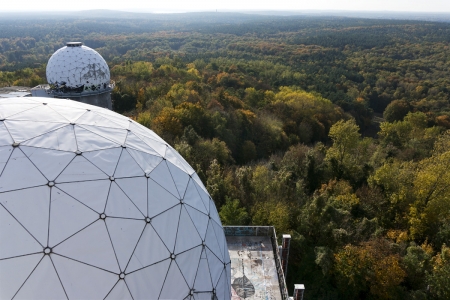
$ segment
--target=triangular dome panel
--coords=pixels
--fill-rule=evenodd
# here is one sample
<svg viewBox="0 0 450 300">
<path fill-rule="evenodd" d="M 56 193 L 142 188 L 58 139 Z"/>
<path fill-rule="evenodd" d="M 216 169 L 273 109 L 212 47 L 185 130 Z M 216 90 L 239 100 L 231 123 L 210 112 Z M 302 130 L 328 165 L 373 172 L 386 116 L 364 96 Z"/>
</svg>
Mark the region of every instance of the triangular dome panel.
<svg viewBox="0 0 450 300">
<path fill-rule="evenodd" d="M 205 240 L 206 233 L 208 226 L 209 221 L 209 217 L 203 213 L 195 209 L 188 205 L 185 205 L 185 207 L 190 216 L 192 220 L 196 220 L 194 224 L 202 240 Z"/>
<path fill-rule="evenodd" d="M 130 261 L 126 269 L 126 273 L 134 272 L 136 270 L 140 269 L 145 268 L 153 264 L 157 263 L 170 257 L 170 253 L 152 226 L 147 225 L 144 230 L 135 249 Z"/>
<path fill-rule="evenodd" d="M 17 257 L 17 256 L 35 253 L 42 252 L 43 248 L 36 239 L 32 237 L 30 233 L 26 231 L 22 225 L 15 219 L 11 215 L 11 214 L 0 205 L 0 226 L 3 230 L 0 231 L 0 260 L 6 258 Z"/>
<path fill-rule="evenodd" d="M 144 142 L 137 136 L 131 132 L 128 132 L 125 145 L 130 148 L 146 153 L 157 156 L 161 156 L 158 152 Z"/>
<path fill-rule="evenodd" d="M 195 173 L 195 172 L 192 168 L 178 152 L 171 147 L 167 147 L 165 158 L 172 163 L 177 166 L 181 169 L 186 171 L 187 173 L 191 175 Z"/>
<path fill-rule="evenodd" d="M 81 125 L 79 126 L 102 137 L 119 144 L 120 145 L 124 145 L 125 143 L 126 138 L 127 134 L 127 130 L 122 128 L 118 129 L 119 128 L 114 128 L 100 127 L 88 125 Z"/>
<path fill-rule="evenodd" d="M 204 205 L 208 212 L 210 212 L 210 203 L 211 199 L 208 193 L 205 192 L 198 184 L 194 179 L 193 181 L 195 186 L 202 200 Z"/>
<path fill-rule="evenodd" d="M 172 261 L 171 265 L 170 265 L 168 273 L 166 277 L 164 285 L 159 298 L 162 299 L 183 299 L 189 294 L 190 290 L 188 286 L 175 261 Z"/>
<path fill-rule="evenodd" d="M 143 171 L 147 174 L 153 171 L 153 169 L 159 165 L 163 159 L 162 157 L 157 156 L 142 152 L 131 148 L 126 148 L 129 153 L 139 165 Z"/>
<path fill-rule="evenodd" d="M 14 141 L 13 140 L 5 126 L 3 122 L 4 121 L 0 121 L 0 146 L 12 145 Z"/>
<path fill-rule="evenodd" d="M 131 123 L 130 119 L 127 118 L 121 115 L 116 114 L 116 113 L 105 110 L 97 110 L 99 111 L 94 111 L 94 114 L 96 114 L 103 118 L 108 119 L 106 120 L 113 122 L 115 125 L 114 129 L 115 128 L 120 128 L 129 129 L 130 123 Z"/>
<path fill-rule="evenodd" d="M 67 194 L 90 208 L 94 210 L 99 214 L 105 211 L 107 196 L 108 196 L 111 183 L 109 179 L 105 180 L 100 180 L 65 183 L 57 184 L 57 188 L 60 189 Z"/>
<path fill-rule="evenodd" d="M 15 142 L 21 143 L 22 142 L 62 127 L 67 126 L 67 123 L 50 123 L 46 122 L 26 121 L 5 120 L 4 122 L 10 134 L 13 138 Z"/>
<path fill-rule="evenodd" d="M 206 214 L 208 214 L 208 210 L 205 206 L 197 190 L 193 181 L 194 180 L 190 180 L 183 199 L 184 203 L 185 203 L 194 208 Z"/>
<path fill-rule="evenodd" d="M 94 165 L 81 155 L 77 155 L 71 162 L 57 178 L 56 181 L 58 183 L 73 182 L 77 182 L 92 180 L 108 179 L 109 177 L 97 167 Z"/>
<path fill-rule="evenodd" d="M 202 240 L 198 234 L 195 234 L 197 231 L 189 215 L 184 207 L 186 205 L 182 205 L 176 240 L 175 249 L 175 254 L 177 254 L 198 246 L 202 244 Z"/>
<path fill-rule="evenodd" d="M 229 252 L 227 250 L 227 246 L 224 232 L 223 227 L 219 225 L 213 220 L 211 220 L 210 224 L 212 224 L 212 226 L 216 235 L 218 244 L 219 244 L 219 249 L 221 250 L 222 258 L 225 258 L 224 253 L 225 251 Z M 222 261 L 225 262 L 225 260 Z"/>
<path fill-rule="evenodd" d="M 174 249 L 176 236 L 180 215 L 180 210 L 181 204 L 168 210 L 152 219 L 152 225 L 170 252 L 173 253 Z"/>
<path fill-rule="evenodd" d="M 203 184 L 197 173 L 195 173 L 191 175 L 194 180 L 198 185 L 205 193 L 209 193 L 208 192 L 206 188 Z"/>
<path fill-rule="evenodd" d="M 74 123 L 80 117 L 87 112 L 86 109 L 80 108 L 63 106 L 56 103 L 50 103 L 47 105 L 56 111 L 70 122 Z M 67 103 L 67 101 L 63 100 L 61 101 L 63 101 Z"/>
<path fill-rule="evenodd" d="M 214 286 L 217 286 L 218 281 L 222 273 L 225 268 L 225 266 L 207 247 L 206 252 L 209 269 L 210 270 L 212 282 Z"/>
<path fill-rule="evenodd" d="M 113 148 L 122 146 L 121 144 L 110 140 L 106 138 L 75 124 L 74 128 L 77 141 L 78 149 L 83 152 L 90 151 Z"/>
<path fill-rule="evenodd" d="M 159 156 L 164 157 L 166 152 L 167 147 L 168 147 L 166 143 L 164 142 L 158 141 L 154 139 L 148 137 L 144 135 L 145 136 L 136 133 L 136 136 L 146 144 L 159 154 Z"/>
<path fill-rule="evenodd" d="M 49 256 L 46 255 L 41 261 L 25 283 L 20 289 L 14 298 L 17 299 L 40 299 L 53 300 L 67 299 L 67 296 L 63 288 L 56 272 Z"/>
<path fill-rule="evenodd" d="M 20 144 L 22 145 L 29 146 L 38 148 L 42 148 L 73 152 L 77 151 L 78 147 L 77 146 L 74 130 L 72 125 L 68 125 L 52 131 L 28 140 Z"/>
<path fill-rule="evenodd" d="M 180 204 L 180 200 L 170 193 L 165 189 L 151 179 L 148 179 L 148 217 L 152 218 L 152 217 L 156 216 L 170 208 L 176 205 Z"/>
<path fill-rule="evenodd" d="M 84 228 L 98 219 L 99 215 L 91 209 L 89 208 L 57 189 L 52 188 L 51 195 L 50 217 L 49 240 L 49 246 L 52 247 L 58 244 Z"/>
<path fill-rule="evenodd" d="M 204 254 L 202 256 L 206 257 L 199 260 L 198 270 L 195 279 L 194 290 L 200 292 L 212 291 L 213 289 L 213 284 L 212 284 L 210 272 L 207 259 L 206 256 L 205 250 L 203 250 Z"/>
<path fill-rule="evenodd" d="M 131 177 L 140 176 L 144 176 L 144 172 L 136 162 L 130 155 L 126 149 L 122 149 L 122 152 L 118 163 L 115 171 L 114 176 L 116 178 Z"/>
<path fill-rule="evenodd" d="M 57 255 L 51 255 L 53 262 L 63 286 L 67 294 L 69 299 L 104 299 L 105 297 L 120 277 L 117 275 L 73 260 Z"/>
<path fill-rule="evenodd" d="M 25 103 L 12 103 L 10 102 L 6 103 L 7 100 L 3 100 L 5 101 L 0 102 L 0 119 L 5 119 L 12 116 L 16 115 L 16 114 L 30 110 L 36 107 L 38 107 L 42 105 L 42 103 L 31 102 Z"/>
<path fill-rule="evenodd" d="M 13 147 L 9 146 L 3 146 L 1 147 L 0 148 L 0 174 L 2 174 L 3 170 L 7 163 L 13 151 Z"/>
<path fill-rule="evenodd" d="M 123 127 L 114 122 L 113 122 L 106 118 L 100 115 L 99 113 L 92 111 L 92 109 L 89 109 L 86 113 L 82 115 L 77 119 L 75 123 L 78 124 L 89 125 L 108 128 L 112 128 L 123 129 Z"/>
<path fill-rule="evenodd" d="M 176 187 L 173 179 L 171 174 L 165 161 L 162 161 L 150 174 L 150 178 L 160 185 L 173 195 L 178 198 L 180 199 L 179 194 Z"/>
<path fill-rule="evenodd" d="M 107 216 L 126 218 L 143 219 L 146 217 L 142 214 L 137 207 L 120 188 L 114 181 L 111 186 L 108 198 L 105 212 Z"/>
<path fill-rule="evenodd" d="M 105 299 L 106 300 L 133 300 L 133 297 L 132 297 L 124 280 L 119 280 L 110 292 Z"/>
<path fill-rule="evenodd" d="M 147 179 L 144 177 L 136 177 L 132 178 L 128 178 L 116 179 L 115 181 L 121 189 L 127 196 L 136 206 L 140 211 L 143 215 L 147 216 Z"/>
<path fill-rule="evenodd" d="M 129 128 L 130 130 L 131 131 L 140 136 L 149 138 L 150 139 L 154 140 L 167 145 L 167 143 L 151 130 L 136 122 L 130 122 Z"/>
<path fill-rule="evenodd" d="M 160 295 L 171 260 L 167 259 L 163 261 L 127 275 L 125 278 L 126 283 L 129 288 L 134 299 L 147 299 L 151 295 L 156 298 Z"/>
<path fill-rule="evenodd" d="M 15 120 L 36 121 L 41 121 L 41 115 L 45 115 L 48 122 L 67 123 L 71 122 L 61 115 L 47 105 L 40 104 L 42 105 L 37 106 L 32 109 L 21 112 L 8 117 L 8 120 Z"/>
<path fill-rule="evenodd" d="M 222 225 L 219 214 L 218 215 L 217 209 L 212 199 L 209 201 L 210 213 L 211 214 L 209 214 L 212 220 L 213 220 L 218 224 L 221 226 L 223 226 Z"/>
<path fill-rule="evenodd" d="M 223 271 L 215 288 L 216 290 L 216 295 L 218 298 L 219 299 L 227 299 L 226 296 L 227 295 L 228 295 L 230 291 L 227 292 L 224 288 L 228 287 L 227 282 L 227 277 L 224 271 Z M 232 297 L 227 297 L 230 298 Z"/>
<path fill-rule="evenodd" d="M 223 260 L 223 250 L 219 245 L 213 226 L 213 221 L 210 220 L 207 231 L 206 238 L 206 242 L 207 246 L 219 259 Z"/>
<path fill-rule="evenodd" d="M 98 220 L 98 221 L 85 228 L 60 244 L 53 248 L 53 253 L 61 255 L 98 268 L 119 274 L 120 270 L 113 249 L 105 224 L 104 220 Z"/>
<path fill-rule="evenodd" d="M 12 299 L 13 297 L 32 272 L 43 257 L 42 253 L 30 255 L 20 256 L 15 258 L 0 260 L 0 299 Z"/>
<path fill-rule="evenodd" d="M 49 181 L 54 181 L 59 174 L 63 171 L 74 158 L 76 155 L 72 152 L 67 152 L 49 149 L 45 149 L 32 147 L 21 146 L 20 148 L 24 153 L 39 170 Z M 53 163 L 49 163 L 50 160 Z"/>
<path fill-rule="evenodd" d="M 16 191 L 14 192 L 0 193 L 0 204 L 4 206 L 25 229 L 44 247 L 47 245 L 48 235 L 48 225 L 50 202 L 50 188 L 46 186 L 33 188 Z"/>
<path fill-rule="evenodd" d="M 48 183 L 48 181 L 19 148 L 15 148 L 2 172 L 0 179 L 0 192 L 10 191 L 18 189 L 22 189 L 32 187 L 44 185 Z"/>
<path fill-rule="evenodd" d="M 83 153 L 83 156 L 102 171 L 109 176 L 113 176 L 121 154 L 121 148 L 110 148 L 112 149 L 107 149 Z"/>
<path fill-rule="evenodd" d="M 213 292 L 202 292 L 196 293 L 195 291 L 193 298 L 195 300 L 219 300 Z"/>
<path fill-rule="evenodd" d="M 143 232 L 146 223 L 141 220 L 136 220 L 116 218 L 106 218 L 106 223 L 113 247 L 122 272 L 124 271 L 132 255 Z"/>
<path fill-rule="evenodd" d="M 166 161 L 171 174 L 178 191 L 180 198 L 183 198 L 190 178 L 188 174 L 171 163 Z"/>
<path fill-rule="evenodd" d="M 181 272 L 189 287 L 193 288 L 194 282 L 197 272 L 197 266 L 192 262 L 196 262 L 200 260 L 200 256 L 203 248 L 203 246 L 199 246 L 187 251 L 176 255 L 176 262 Z"/>
</svg>

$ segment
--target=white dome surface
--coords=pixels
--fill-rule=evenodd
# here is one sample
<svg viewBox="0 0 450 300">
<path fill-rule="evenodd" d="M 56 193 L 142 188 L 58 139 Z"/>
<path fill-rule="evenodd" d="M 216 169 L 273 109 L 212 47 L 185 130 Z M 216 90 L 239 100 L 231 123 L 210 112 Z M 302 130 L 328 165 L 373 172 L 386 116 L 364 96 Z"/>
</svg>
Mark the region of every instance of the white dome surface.
<svg viewBox="0 0 450 300">
<path fill-rule="evenodd" d="M 105 109 L 73 101 L 48 98 L 31 97 L 0 99 L 0 299 L 231 299 L 230 259 L 223 230 L 215 205 L 195 172 L 179 154 L 152 131 L 125 117 Z"/>
<path fill-rule="evenodd" d="M 56 51 L 49 59 L 46 70 L 47 82 L 57 88 L 63 87 L 69 91 L 76 89 L 82 90 L 84 92 L 103 91 L 108 89 L 110 82 L 110 71 L 106 62 L 100 54 L 94 50 L 79 43 L 68 43 L 68 45 Z"/>
</svg>

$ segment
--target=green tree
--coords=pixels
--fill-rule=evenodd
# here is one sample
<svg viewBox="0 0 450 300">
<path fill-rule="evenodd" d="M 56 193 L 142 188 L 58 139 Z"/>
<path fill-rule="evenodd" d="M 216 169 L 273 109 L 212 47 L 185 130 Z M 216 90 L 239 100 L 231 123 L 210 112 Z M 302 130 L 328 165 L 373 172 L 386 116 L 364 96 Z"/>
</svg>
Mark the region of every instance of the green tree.
<svg viewBox="0 0 450 300">
<path fill-rule="evenodd" d="M 226 200 L 224 205 L 220 208 L 219 215 L 224 226 L 225 225 L 243 225 L 247 224 L 248 220 L 248 214 L 245 208 L 241 207 L 238 199 L 232 199 L 227 196 L 225 198 Z"/>
<path fill-rule="evenodd" d="M 444 244 L 440 253 L 437 254 L 432 260 L 433 268 L 432 272 L 427 275 L 427 281 L 430 286 L 430 292 L 434 299 L 450 299 L 450 248 Z"/>
<path fill-rule="evenodd" d="M 409 103 L 404 100 L 394 100 L 388 105 L 384 111 L 383 115 L 384 119 L 388 122 L 400 121 L 410 112 L 411 108 L 409 104 Z"/>
<path fill-rule="evenodd" d="M 361 139 L 359 128 L 354 119 L 352 119 L 345 121 L 341 120 L 335 123 L 330 129 L 329 136 L 332 140 L 333 144 L 327 151 L 326 158 L 330 163 L 333 172 L 336 177 L 351 180 L 354 184 L 363 182 L 362 181 L 366 178 L 369 167 L 368 162 L 370 155 L 369 148 L 372 142 L 369 138 Z"/>
</svg>

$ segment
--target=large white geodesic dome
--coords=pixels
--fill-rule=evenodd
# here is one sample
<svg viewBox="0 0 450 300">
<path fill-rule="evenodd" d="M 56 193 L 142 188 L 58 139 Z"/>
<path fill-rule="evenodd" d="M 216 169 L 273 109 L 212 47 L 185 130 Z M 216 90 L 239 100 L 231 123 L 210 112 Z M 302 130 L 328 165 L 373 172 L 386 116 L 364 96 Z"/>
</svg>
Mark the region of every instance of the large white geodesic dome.
<svg viewBox="0 0 450 300">
<path fill-rule="evenodd" d="M 195 172 L 176 151 L 150 130 L 125 117 L 105 109 L 69 100 L 32 97 L 0 99 L 0 299 L 230 299 L 230 260 L 223 230 L 215 205 Z"/>
<path fill-rule="evenodd" d="M 73 92 L 86 93 L 99 92 L 109 90 L 110 78 L 110 71 L 106 62 L 100 54 L 94 50 L 85 46 L 78 42 L 72 42 L 56 51 L 49 59 L 46 70 L 47 81 L 56 90 L 60 92 Z"/>
</svg>

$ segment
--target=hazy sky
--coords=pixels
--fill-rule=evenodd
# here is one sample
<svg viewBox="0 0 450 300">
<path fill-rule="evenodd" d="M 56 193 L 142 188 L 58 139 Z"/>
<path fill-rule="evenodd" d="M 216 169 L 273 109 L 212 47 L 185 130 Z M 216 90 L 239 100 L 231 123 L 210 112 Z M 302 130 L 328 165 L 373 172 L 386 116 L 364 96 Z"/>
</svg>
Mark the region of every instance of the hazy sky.
<svg viewBox="0 0 450 300">
<path fill-rule="evenodd" d="M 188 11 L 237 10 L 346 10 L 385 11 L 441 12 L 450 12 L 450 0 L 224 0 L 164 0 L 160 1 L 150 0 L 78 0 L 72 1 L 50 0 L 5 0 L 0 7 L 0 11 L 45 10 L 43 11 L 56 10 L 64 11 L 71 10 L 105 9 L 150 12 Z"/>
</svg>

